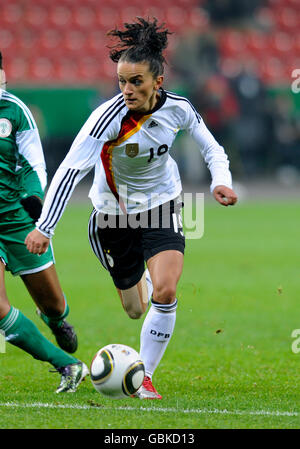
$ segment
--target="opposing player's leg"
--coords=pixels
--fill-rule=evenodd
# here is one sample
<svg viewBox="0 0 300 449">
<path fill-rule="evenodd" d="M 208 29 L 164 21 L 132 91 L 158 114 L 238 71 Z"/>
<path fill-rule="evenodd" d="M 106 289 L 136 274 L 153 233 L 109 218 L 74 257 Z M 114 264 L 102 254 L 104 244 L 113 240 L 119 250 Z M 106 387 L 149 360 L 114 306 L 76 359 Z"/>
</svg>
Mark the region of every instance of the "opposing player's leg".
<svg viewBox="0 0 300 449">
<path fill-rule="evenodd" d="M 143 385 L 136 395 L 142 399 L 161 399 L 161 395 L 158 394 L 152 384 L 152 376 L 163 356 L 174 331 L 176 316 L 177 301 L 176 296 L 176 287 L 182 272 L 183 264 L 183 254 L 175 250 L 168 250 L 159 253 L 149 259 L 147 263 L 153 286 L 153 296 L 150 309 L 144 321 L 141 332 L 140 343 L 140 354 L 145 366 L 145 379 Z"/>
<path fill-rule="evenodd" d="M 37 305 L 39 315 L 45 323 L 49 326 L 56 338 L 58 345 L 64 350 L 70 353 L 73 353 L 77 350 L 78 344 L 77 336 L 73 327 L 65 319 L 69 312 L 69 307 L 60 285 L 56 270 L 54 264 L 49 267 L 34 273 L 22 274 L 21 277 L 30 294 Z"/>
<path fill-rule="evenodd" d="M 4 332 L 6 341 L 25 351 L 37 360 L 49 362 L 61 375 L 61 383 L 57 391 L 74 392 L 81 381 L 89 373 L 86 365 L 79 360 L 58 348 L 45 338 L 31 320 L 30 320 L 19 310 L 11 305 L 8 299 L 5 287 L 5 265 L 4 260 L 0 258 L 0 329 Z"/>
<path fill-rule="evenodd" d="M 24 243 L 26 237 L 30 231 L 34 228 L 31 221 L 26 225 L 26 215 L 22 207 L 18 214 L 18 221 L 9 227 L 14 230 L 9 232 L 2 232 L 1 237 L 2 246 L 5 250 L 7 257 L 7 268 L 15 276 L 20 276 L 28 290 L 38 307 L 39 314 L 45 323 L 49 326 L 56 337 L 58 343 L 61 348 L 71 353 L 75 352 L 77 348 L 77 338 L 73 328 L 64 320 L 68 314 L 69 308 L 66 302 L 55 270 L 53 250 L 51 244 L 46 252 L 40 256 L 30 253 L 27 249 Z M 25 220 L 25 226 L 22 224 Z"/>
</svg>

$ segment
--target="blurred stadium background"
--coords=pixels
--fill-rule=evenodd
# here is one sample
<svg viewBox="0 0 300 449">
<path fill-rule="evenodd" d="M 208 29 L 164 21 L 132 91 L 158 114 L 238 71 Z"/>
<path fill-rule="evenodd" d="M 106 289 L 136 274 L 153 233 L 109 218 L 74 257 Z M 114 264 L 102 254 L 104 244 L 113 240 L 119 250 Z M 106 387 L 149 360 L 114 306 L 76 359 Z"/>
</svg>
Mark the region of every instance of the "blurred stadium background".
<svg viewBox="0 0 300 449">
<path fill-rule="evenodd" d="M 155 16 L 173 32 L 168 49 L 165 88 L 187 96 L 199 110 L 209 128 L 230 156 L 232 173 L 241 184 L 268 180 L 280 187 L 297 187 L 300 183 L 300 95 L 293 87 L 293 71 L 300 68 L 300 0 L 144 0 L 127 0 L 123 2 L 115 0 L 0 0 L 0 45 L 8 81 L 8 89 L 20 97 L 31 108 L 40 129 L 50 180 L 74 138 L 91 111 L 106 99 L 117 93 L 116 66 L 109 60 L 107 31 L 138 16 Z M 184 183 L 207 184 L 209 174 L 195 146 L 186 135 L 182 134 L 175 143 L 174 154 L 179 165 Z"/>
</svg>

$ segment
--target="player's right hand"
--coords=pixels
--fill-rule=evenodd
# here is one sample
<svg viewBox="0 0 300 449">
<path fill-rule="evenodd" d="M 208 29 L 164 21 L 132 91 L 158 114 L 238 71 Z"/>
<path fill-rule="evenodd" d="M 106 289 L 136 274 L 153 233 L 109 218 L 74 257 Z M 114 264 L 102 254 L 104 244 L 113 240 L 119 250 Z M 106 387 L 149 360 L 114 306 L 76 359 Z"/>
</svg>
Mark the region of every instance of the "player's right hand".
<svg viewBox="0 0 300 449">
<path fill-rule="evenodd" d="M 50 239 L 45 236 L 40 232 L 37 229 L 32 230 L 27 236 L 25 240 L 25 244 L 29 252 L 40 255 L 45 253 L 47 250 L 50 243 Z"/>
</svg>

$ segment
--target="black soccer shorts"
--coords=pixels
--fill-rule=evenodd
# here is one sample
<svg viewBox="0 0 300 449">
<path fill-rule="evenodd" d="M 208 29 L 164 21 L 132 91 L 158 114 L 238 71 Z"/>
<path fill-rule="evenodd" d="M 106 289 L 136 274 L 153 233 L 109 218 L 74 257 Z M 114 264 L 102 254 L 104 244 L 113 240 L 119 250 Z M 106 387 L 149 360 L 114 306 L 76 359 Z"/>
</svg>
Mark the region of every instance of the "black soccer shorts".
<svg viewBox="0 0 300 449">
<path fill-rule="evenodd" d="M 185 244 L 185 239 L 182 226 L 181 209 L 184 203 L 176 199 L 148 211 L 137 214 L 121 215 L 123 216 L 102 214 L 94 209 L 91 214 L 88 227 L 89 240 L 93 251 L 102 264 L 110 273 L 116 287 L 122 290 L 130 288 L 138 283 L 144 273 L 146 261 L 153 256 L 162 251 L 169 250 L 178 250 L 184 254 Z"/>
</svg>

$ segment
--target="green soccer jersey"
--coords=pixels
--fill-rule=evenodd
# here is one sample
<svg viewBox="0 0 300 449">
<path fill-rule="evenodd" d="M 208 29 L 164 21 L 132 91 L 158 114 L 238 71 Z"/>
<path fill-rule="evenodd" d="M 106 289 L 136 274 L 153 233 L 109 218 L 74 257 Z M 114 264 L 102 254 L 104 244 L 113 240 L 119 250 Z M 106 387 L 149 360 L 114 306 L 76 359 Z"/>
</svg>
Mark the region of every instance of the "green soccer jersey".
<svg viewBox="0 0 300 449">
<path fill-rule="evenodd" d="M 21 207 L 20 203 L 20 199 L 27 196 L 36 195 L 42 199 L 44 190 L 46 186 L 46 173 L 44 156 L 38 130 L 34 119 L 29 109 L 20 99 L 8 92 L 0 89 L 0 213 L 12 211 Z"/>
</svg>

